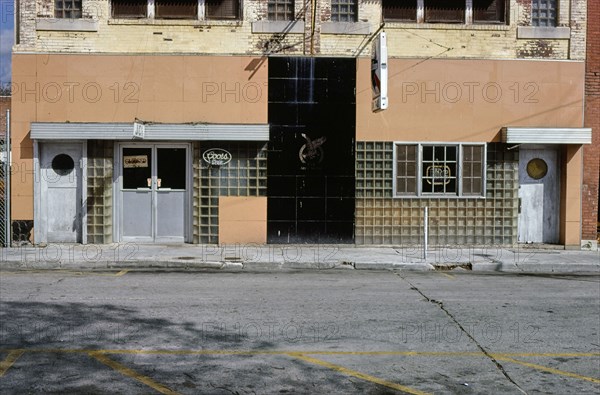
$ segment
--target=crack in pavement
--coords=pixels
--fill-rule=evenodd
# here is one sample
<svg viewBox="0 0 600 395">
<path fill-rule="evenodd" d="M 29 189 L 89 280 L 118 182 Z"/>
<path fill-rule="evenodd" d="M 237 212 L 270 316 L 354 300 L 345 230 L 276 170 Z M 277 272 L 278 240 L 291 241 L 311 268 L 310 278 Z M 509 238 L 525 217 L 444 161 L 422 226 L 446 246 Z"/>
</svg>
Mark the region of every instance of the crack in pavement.
<svg viewBox="0 0 600 395">
<path fill-rule="evenodd" d="M 417 287 L 399 273 L 393 273 L 410 285 L 411 289 L 416 291 L 429 302 L 438 306 L 458 327 L 480 350 L 496 367 L 512 384 L 516 386 L 519 391 L 527 395 L 527 392 L 514 381 L 499 362 L 464 328 L 454 316 L 454 315 L 447 310 L 443 304 L 443 302 L 430 298 L 426 295 Z"/>
</svg>

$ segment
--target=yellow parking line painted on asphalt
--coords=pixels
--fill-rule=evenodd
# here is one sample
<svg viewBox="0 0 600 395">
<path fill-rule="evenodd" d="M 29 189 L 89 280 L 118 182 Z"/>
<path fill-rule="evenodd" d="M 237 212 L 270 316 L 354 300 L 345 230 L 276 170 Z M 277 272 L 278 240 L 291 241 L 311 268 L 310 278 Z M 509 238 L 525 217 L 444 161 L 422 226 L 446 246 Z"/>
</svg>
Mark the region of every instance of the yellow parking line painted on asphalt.
<svg viewBox="0 0 600 395">
<path fill-rule="evenodd" d="M 600 357 L 600 352 L 594 352 L 590 353 L 495 353 L 490 355 L 496 357 Z"/>
<path fill-rule="evenodd" d="M 146 376 L 144 376 L 129 368 L 107 357 L 103 353 L 99 352 L 90 352 L 87 354 L 96 359 L 100 362 L 124 375 L 132 378 L 138 381 L 155 390 L 160 393 L 168 395 L 179 395 L 178 393 L 159 383 L 158 383 Z"/>
<path fill-rule="evenodd" d="M 16 361 L 25 351 L 21 349 L 17 349 L 19 350 L 12 350 L 2 362 L 0 362 L 0 377 L 3 377 L 5 373 L 9 370 Z"/>
<path fill-rule="evenodd" d="M 115 274 L 115 277 L 119 277 L 124 275 L 130 271 L 128 270 L 123 270 L 119 271 L 119 272 Z"/>
<path fill-rule="evenodd" d="M 454 280 L 455 278 L 455 276 L 445 273 L 439 273 L 442 274 L 444 276 Z"/>
<path fill-rule="evenodd" d="M 589 381 L 596 383 L 600 383 L 600 379 L 595 378 L 581 375 L 557 369 L 523 361 L 517 360 L 512 358 L 504 357 L 495 358 L 502 361 L 513 363 L 532 368 L 538 370 L 544 371 L 555 374 L 579 379 Z"/>
<path fill-rule="evenodd" d="M 382 379 L 334 364 L 322 360 L 307 356 L 302 353 L 292 353 L 294 352 L 286 354 L 288 355 L 306 362 L 325 367 L 335 371 L 367 381 L 410 394 L 421 395 L 428 395 L 429 393 L 421 391 Z"/>
</svg>

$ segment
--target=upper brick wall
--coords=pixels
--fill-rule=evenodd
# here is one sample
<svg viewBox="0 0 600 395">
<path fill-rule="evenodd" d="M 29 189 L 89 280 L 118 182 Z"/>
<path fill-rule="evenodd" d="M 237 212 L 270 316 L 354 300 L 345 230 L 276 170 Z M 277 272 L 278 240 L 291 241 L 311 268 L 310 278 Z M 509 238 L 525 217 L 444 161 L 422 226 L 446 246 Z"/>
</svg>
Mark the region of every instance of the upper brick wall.
<svg viewBox="0 0 600 395">
<path fill-rule="evenodd" d="M 5 136 L 6 134 L 7 129 L 6 120 L 6 111 L 11 109 L 11 98 L 7 96 L 0 96 L 0 136 Z"/>
<path fill-rule="evenodd" d="M 599 209 L 600 199 L 599 195 L 600 191 L 600 18 L 600 1 L 590 2 L 588 12 L 589 20 L 588 24 L 585 93 L 586 97 L 585 120 L 585 126 L 592 128 L 592 144 L 584 146 L 584 169 L 582 191 L 582 239 L 587 240 L 598 240 L 597 226 L 600 222 Z"/>
<path fill-rule="evenodd" d="M 97 31 L 65 30 L 53 29 L 54 0 L 21 0 L 21 30 L 16 52 L 38 51 L 42 52 L 159 53 L 222 54 L 268 55 L 273 54 L 344 56 L 370 56 L 370 40 L 381 25 L 381 0 L 359 0 L 357 29 L 360 33 L 366 28 L 371 34 L 335 34 L 321 27 L 330 22 L 331 8 L 330 1 L 296 1 L 295 14 L 299 24 L 304 30 L 283 33 L 252 33 L 252 22 L 267 20 L 266 0 L 243 0 L 242 20 L 236 21 L 144 20 L 116 20 L 110 18 L 110 0 L 83 0 L 83 18 L 77 22 L 97 27 Z M 587 0 L 560 0 L 558 26 L 571 31 L 566 37 L 531 38 L 519 38 L 518 28 L 530 26 L 531 12 L 531 0 L 508 0 L 508 21 L 506 25 L 486 25 L 411 23 L 385 23 L 385 30 L 388 35 L 389 57 L 479 58 L 508 59 L 523 58 L 584 60 L 585 54 Z M 39 23 L 45 23 L 44 31 Z"/>
</svg>

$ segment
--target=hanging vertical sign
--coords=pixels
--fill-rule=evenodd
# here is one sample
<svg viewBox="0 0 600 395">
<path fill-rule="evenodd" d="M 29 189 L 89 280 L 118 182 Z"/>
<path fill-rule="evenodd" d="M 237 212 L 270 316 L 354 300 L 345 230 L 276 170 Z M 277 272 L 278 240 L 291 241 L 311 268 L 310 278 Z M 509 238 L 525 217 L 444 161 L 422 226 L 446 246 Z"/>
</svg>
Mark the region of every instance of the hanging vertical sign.
<svg viewBox="0 0 600 395">
<path fill-rule="evenodd" d="M 372 112 L 378 112 L 387 109 L 388 105 L 388 83 L 387 50 L 386 33 L 382 31 L 374 40 L 372 53 L 371 76 L 373 96 L 372 103 Z"/>
<path fill-rule="evenodd" d="M 133 139 L 144 139 L 145 135 L 145 126 L 142 122 L 135 121 L 133 125 L 133 133 L 132 135 Z"/>
</svg>

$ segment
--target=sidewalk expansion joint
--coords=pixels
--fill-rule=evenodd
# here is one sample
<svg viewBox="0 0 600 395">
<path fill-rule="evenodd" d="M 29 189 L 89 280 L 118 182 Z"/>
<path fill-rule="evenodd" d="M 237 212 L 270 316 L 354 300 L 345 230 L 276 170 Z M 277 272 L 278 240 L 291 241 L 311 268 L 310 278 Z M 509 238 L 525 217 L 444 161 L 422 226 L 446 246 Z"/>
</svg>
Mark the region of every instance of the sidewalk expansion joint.
<svg viewBox="0 0 600 395">
<path fill-rule="evenodd" d="M 438 306 L 479 349 L 496 367 L 501 372 L 504 377 L 517 387 L 520 392 L 527 395 L 527 392 L 512 379 L 500 362 L 495 358 L 475 339 L 445 307 L 442 301 L 435 300 L 430 298 L 416 286 L 413 284 L 399 273 L 394 273 L 409 285 L 411 290 L 418 292 L 419 294 L 429 302 Z"/>
</svg>

